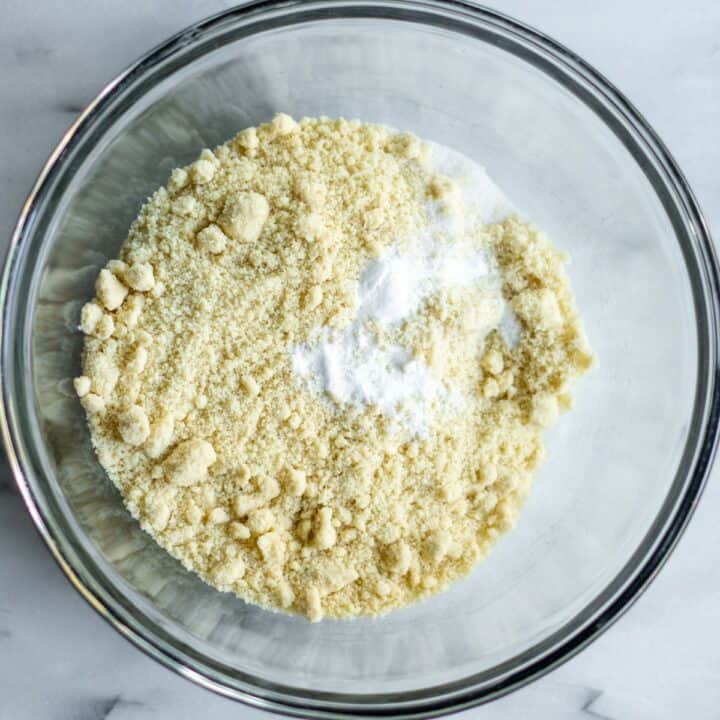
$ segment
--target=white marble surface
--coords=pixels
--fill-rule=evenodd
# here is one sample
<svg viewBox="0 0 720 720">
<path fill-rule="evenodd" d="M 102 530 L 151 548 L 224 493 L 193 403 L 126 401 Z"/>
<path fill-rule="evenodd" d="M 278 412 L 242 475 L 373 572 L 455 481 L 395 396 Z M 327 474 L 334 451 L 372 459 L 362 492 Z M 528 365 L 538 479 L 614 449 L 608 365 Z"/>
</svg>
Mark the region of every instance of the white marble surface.
<svg viewBox="0 0 720 720">
<path fill-rule="evenodd" d="M 201 690 L 145 657 L 96 616 L 65 580 L 40 541 L 2 469 L 0 485 L 0 720 L 117 720 L 269 717 Z M 614 627 L 579 656 L 533 685 L 464 717 L 548 719 L 593 718 L 643 720 L 683 717 L 703 720 L 720 719 L 720 568 L 715 551 L 720 545 L 720 499 L 717 472 L 684 539 L 652 587 Z M 67 0 L 63 3 L 3 0 L 0 29 L 0 226 L 6 238 L 29 186 L 63 129 L 103 84 L 139 54 L 192 21 L 232 4 L 215 0 L 148 0 L 144 2 Z M 717 129 L 720 125 L 720 4 L 712 0 L 660 1 L 495 0 L 494 7 L 529 22 L 572 48 L 603 72 L 630 97 L 663 137 L 689 178 L 716 234 L 720 233 L 720 147 Z"/>
</svg>

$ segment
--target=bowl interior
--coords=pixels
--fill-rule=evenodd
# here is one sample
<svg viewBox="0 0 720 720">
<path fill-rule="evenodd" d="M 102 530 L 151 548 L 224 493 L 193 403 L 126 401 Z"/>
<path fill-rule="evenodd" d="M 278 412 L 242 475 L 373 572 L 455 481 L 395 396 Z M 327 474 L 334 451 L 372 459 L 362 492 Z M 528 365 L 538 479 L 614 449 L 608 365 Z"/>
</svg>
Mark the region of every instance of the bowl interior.
<svg viewBox="0 0 720 720">
<path fill-rule="evenodd" d="M 113 599 L 127 624 L 151 636 L 174 656 L 236 687 L 254 686 L 257 693 L 338 693 L 340 697 L 401 693 L 432 694 L 435 687 L 473 677 L 492 682 L 571 633 L 645 543 L 674 487 L 692 425 L 698 374 L 698 326 L 686 251 L 682 252 L 673 219 L 633 141 L 603 120 L 590 100 L 519 42 L 499 41 L 494 31 L 422 18 L 338 16 L 297 12 L 279 24 L 236 18 L 198 35 L 182 49 L 129 76 L 85 124 L 54 174 L 15 272 L 24 288 L 26 309 L 18 309 L 16 385 L 26 437 L 26 463 L 38 470 L 35 491 L 55 526 L 63 550 L 87 586 Z M 93 454 L 80 408 L 67 381 L 78 373 L 82 338 L 76 329 L 81 304 L 91 295 L 95 273 L 116 253 L 144 199 L 167 179 L 169 172 L 248 125 L 267 120 L 276 110 L 301 115 L 341 116 L 388 124 L 454 147 L 480 162 L 527 216 L 548 232 L 557 246 L 571 254 L 570 279 L 598 364 L 577 386 L 576 408 L 546 434 L 548 455 L 514 531 L 501 539 L 487 560 L 446 594 L 382 618 L 317 624 L 260 610 L 205 585 L 153 543 L 130 517 Z"/>
</svg>

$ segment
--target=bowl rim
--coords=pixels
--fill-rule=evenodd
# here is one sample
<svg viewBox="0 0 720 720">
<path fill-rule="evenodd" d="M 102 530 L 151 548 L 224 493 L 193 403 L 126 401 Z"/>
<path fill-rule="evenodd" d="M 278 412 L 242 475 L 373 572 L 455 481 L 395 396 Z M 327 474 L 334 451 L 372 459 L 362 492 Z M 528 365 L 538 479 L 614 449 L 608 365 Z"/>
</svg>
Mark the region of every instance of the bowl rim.
<svg viewBox="0 0 720 720">
<path fill-rule="evenodd" d="M 693 193 L 674 159 L 647 121 L 608 80 L 569 49 L 539 31 L 504 14 L 466 0 L 251 0 L 192 24 L 156 46 L 108 83 L 70 126 L 48 158 L 21 209 L 5 255 L 0 286 L 0 359 L 2 363 L 2 396 L 0 406 L 0 429 L 12 474 L 37 531 L 72 585 L 107 622 L 146 654 L 204 688 L 258 708 L 300 717 L 434 717 L 466 709 L 502 696 L 538 678 L 570 659 L 613 624 L 648 587 L 675 547 L 695 509 L 708 477 L 717 448 L 720 411 L 718 348 L 720 305 L 720 272 L 709 228 Z M 705 364 L 707 377 L 706 405 L 685 490 L 680 495 L 670 519 L 629 581 L 548 652 L 537 656 L 525 666 L 502 677 L 487 687 L 472 686 L 473 675 L 458 682 L 464 687 L 448 694 L 411 699 L 412 692 L 388 696 L 337 696 L 335 701 L 316 703 L 305 695 L 269 697 L 256 686 L 240 688 L 216 673 L 210 678 L 207 667 L 190 661 L 145 628 L 126 623 L 112 597 L 103 596 L 84 582 L 72 559 L 62 550 L 62 540 L 46 515 L 33 482 L 28 480 L 22 462 L 21 435 L 14 412 L 13 389 L 5 371 L 14 342 L 7 334 L 13 303 L 13 278 L 19 252 L 32 229 L 32 221 L 67 153 L 94 118 L 142 73 L 153 68 L 226 23 L 267 16 L 282 12 L 297 18 L 379 18 L 429 20 L 453 18 L 455 23 L 481 25 L 489 32 L 505 33 L 526 44 L 543 61 L 545 73 L 556 78 L 565 74 L 581 86 L 587 105 L 604 103 L 616 113 L 622 130 L 634 136 L 620 140 L 637 144 L 657 165 L 656 170 L 685 220 L 688 237 L 694 237 L 704 293 L 702 299 L 710 337 L 701 344 L 699 361 Z M 381 702 L 363 703 L 362 698 L 381 698 Z M 348 705 L 347 698 L 352 697 L 357 703 Z"/>
</svg>

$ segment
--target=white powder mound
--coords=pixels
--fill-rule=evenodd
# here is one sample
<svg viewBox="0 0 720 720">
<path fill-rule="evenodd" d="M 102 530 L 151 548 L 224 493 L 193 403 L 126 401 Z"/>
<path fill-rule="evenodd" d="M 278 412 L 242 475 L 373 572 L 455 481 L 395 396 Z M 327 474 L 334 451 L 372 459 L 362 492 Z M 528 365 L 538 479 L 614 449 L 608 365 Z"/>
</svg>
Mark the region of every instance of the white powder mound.
<svg viewBox="0 0 720 720">
<path fill-rule="evenodd" d="M 426 204 L 427 225 L 418 236 L 403 244 L 397 242 L 366 265 L 360 276 L 357 287 L 355 320 L 347 329 L 334 332 L 322 328 L 316 342 L 293 347 L 291 353 L 293 370 L 315 392 L 328 394 L 335 402 L 359 407 L 374 405 L 384 414 L 401 422 L 412 435 L 425 437 L 431 415 L 441 402 L 445 409 L 459 409 L 462 405 L 459 395 L 434 377 L 429 367 L 412 357 L 407 348 L 392 343 L 380 346 L 366 324 L 371 320 L 380 330 L 388 330 L 415 314 L 425 299 L 443 289 L 472 286 L 490 275 L 490 263 L 485 253 L 468 247 L 464 242 L 465 230 L 473 222 L 495 222 L 513 212 L 512 206 L 484 169 L 462 154 L 436 143 L 428 143 L 431 150 L 431 167 L 457 183 L 462 193 L 462 206 L 443 212 L 432 202 Z M 516 345 L 519 335 L 519 326 L 510 308 L 505 306 L 499 328 L 508 345 Z M 500 298 L 499 281 L 494 288 Z"/>
<path fill-rule="evenodd" d="M 468 286 L 488 276 L 489 268 L 485 254 L 457 244 L 449 244 L 436 240 L 437 228 L 434 223 L 407 248 L 401 250 L 397 243 L 367 264 L 359 279 L 356 298 L 356 318 L 347 329 L 336 332 L 323 330 L 317 342 L 295 347 L 291 351 L 293 370 L 317 392 L 327 392 L 335 402 L 358 406 L 375 405 L 387 416 L 397 418 L 413 435 L 426 436 L 429 415 L 441 400 L 447 408 L 459 403 L 424 363 L 413 359 L 408 349 L 395 344 L 379 345 L 365 324 L 370 320 L 385 331 L 416 313 L 425 298 L 441 290 L 456 286 Z"/>
<path fill-rule="evenodd" d="M 433 236 L 436 229 L 432 224 L 426 233 L 408 249 L 402 250 L 396 244 L 377 258 L 369 262 L 360 277 L 357 290 L 357 316 L 360 321 L 373 320 L 382 325 L 388 325 L 402 321 L 416 312 L 424 299 L 435 292 L 454 286 L 468 286 L 487 276 L 489 271 L 487 259 L 484 253 L 467 249 L 457 244 L 438 243 Z"/>
<path fill-rule="evenodd" d="M 305 379 L 314 390 L 327 392 L 334 401 L 359 406 L 375 405 L 384 415 L 398 419 L 413 435 L 425 436 L 427 432 L 427 411 L 441 400 L 450 401 L 449 394 L 441 382 L 434 378 L 429 368 L 423 363 L 413 359 L 404 347 L 394 344 L 379 346 L 371 333 L 356 322 L 342 332 L 331 334 L 326 332 L 319 343 L 309 346 L 298 346 L 292 352 L 293 371 Z"/>
</svg>

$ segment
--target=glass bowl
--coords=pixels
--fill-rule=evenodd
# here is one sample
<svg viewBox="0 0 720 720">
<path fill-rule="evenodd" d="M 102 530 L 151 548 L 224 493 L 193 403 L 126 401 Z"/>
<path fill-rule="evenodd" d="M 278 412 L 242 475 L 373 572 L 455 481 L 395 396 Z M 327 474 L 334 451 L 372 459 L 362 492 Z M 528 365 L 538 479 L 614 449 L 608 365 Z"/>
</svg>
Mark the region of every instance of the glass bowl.
<svg viewBox="0 0 720 720">
<path fill-rule="evenodd" d="M 591 641 L 629 606 L 664 562 L 692 513 L 710 468 L 718 430 L 718 272 L 706 223 L 680 171 L 650 127 L 612 86 L 570 51 L 510 18 L 460 2 L 253 2 L 193 26 L 154 50 L 107 86 L 71 127 L 43 170 L 20 215 L 2 276 L 2 429 L 14 474 L 33 520 L 69 579 L 94 608 L 143 651 L 207 688 L 263 708 L 312 717 L 382 716 L 427 717 L 493 699 L 548 671 Z M 295 115 L 346 116 L 391 125 L 456 148 L 484 164 L 503 189 L 573 258 L 570 276 L 598 364 L 578 385 L 576 408 L 547 434 L 548 455 L 515 530 L 500 540 L 488 559 L 443 595 L 381 618 L 311 624 L 300 618 L 267 612 L 215 591 L 185 570 L 139 529 L 95 459 L 79 404 L 67 380 L 78 373 L 82 338 L 76 328 L 81 304 L 91 296 L 94 276 L 115 255 L 142 202 L 179 165 L 279 110 Z"/>
</svg>

